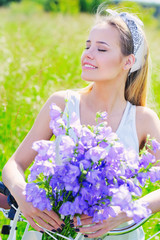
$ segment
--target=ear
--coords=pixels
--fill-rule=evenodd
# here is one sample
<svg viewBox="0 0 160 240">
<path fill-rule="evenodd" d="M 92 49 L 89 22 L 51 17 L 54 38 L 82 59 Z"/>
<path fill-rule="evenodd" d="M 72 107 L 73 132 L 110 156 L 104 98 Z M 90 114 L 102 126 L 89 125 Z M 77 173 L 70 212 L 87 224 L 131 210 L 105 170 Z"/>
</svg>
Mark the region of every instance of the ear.
<svg viewBox="0 0 160 240">
<path fill-rule="evenodd" d="M 123 68 L 125 71 L 131 69 L 133 65 L 135 62 L 135 58 L 134 54 L 130 54 L 129 56 L 126 56 L 124 63 Z"/>
</svg>

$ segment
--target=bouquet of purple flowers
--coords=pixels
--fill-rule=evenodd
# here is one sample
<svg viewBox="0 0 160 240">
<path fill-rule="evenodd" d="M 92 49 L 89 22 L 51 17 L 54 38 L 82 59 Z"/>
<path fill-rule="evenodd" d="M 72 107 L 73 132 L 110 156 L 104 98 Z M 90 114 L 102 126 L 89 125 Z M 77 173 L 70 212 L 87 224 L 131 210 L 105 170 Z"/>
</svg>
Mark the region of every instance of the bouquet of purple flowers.
<svg viewBox="0 0 160 240">
<path fill-rule="evenodd" d="M 156 161 L 154 156 L 148 150 L 155 151 L 160 148 L 160 144 L 154 139 L 148 139 L 139 156 L 133 149 L 126 149 L 117 136 L 106 123 L 107 113 L 97 113 L 97 126 L 84 126 L 79 123 L 74 112 L 71 117 L 67 116 L 68 121 L 66 121 L 62 114 L 61 109 L 53 103 L 50 108 L 50 115 L 51 117 L 50 126 L 55 137 L 49 141 L 45 140 L 34 142 L 33 147 L 38 153 L 29 175 L 25 193 L 27 202 L 32 202 L 33 206 L 42 210 L 46 209 L 55 211 L 64 220 L 65 226 L 61 233 L 52 233 L 57 239 L 68 238 L 75 238 L 77 234 L 75 230 L 70 225 L 70 220 L 76 215 L 80 225 L 80 215 L 85 214 L 93 217 L 93 223 L 105 220 L 110 216 L 115 217 L 114 207 L 117 206 L 129 216 L 133 218 L 136 222 L 143 218 L 148 216 L 151 212 L 147 207 L 147 203 L 143 203 L 137 199 L 142 195 L 142 190 L 140 186 L 144 186 L 147 179 L 149 179 L 153 182 L 160 180 L 160 170 L 153 167 Z M 46 236 L 45 239 L 52 239 L 48 236 Z"/>
</svg>

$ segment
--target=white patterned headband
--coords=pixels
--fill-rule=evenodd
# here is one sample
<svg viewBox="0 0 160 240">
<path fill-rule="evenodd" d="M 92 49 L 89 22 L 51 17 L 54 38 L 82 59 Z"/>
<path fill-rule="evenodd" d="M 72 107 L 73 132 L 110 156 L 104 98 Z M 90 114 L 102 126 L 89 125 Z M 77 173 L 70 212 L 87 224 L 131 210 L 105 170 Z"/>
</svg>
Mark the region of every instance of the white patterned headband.
<svg viewBox="0 0 160 240">
<path fill-rule="evenodd" d="M 125 22 L 131 33 L 133 41 L 134 46 L 134 50 L 135 62 L 131 69 L 129 74 L 138 70 L 142 68 L 144 64 L 147 53 L 147 48 L 146 46 L 144 37 L 141 30 L 139 26 L 143 26 L 143 22 L 139 19 L 126 12 L 118 13 L 117 12 L 110 9 L 107 9 L 106 11 L 113 16 L 118 17 L 119 17 Z"/>
</svg>

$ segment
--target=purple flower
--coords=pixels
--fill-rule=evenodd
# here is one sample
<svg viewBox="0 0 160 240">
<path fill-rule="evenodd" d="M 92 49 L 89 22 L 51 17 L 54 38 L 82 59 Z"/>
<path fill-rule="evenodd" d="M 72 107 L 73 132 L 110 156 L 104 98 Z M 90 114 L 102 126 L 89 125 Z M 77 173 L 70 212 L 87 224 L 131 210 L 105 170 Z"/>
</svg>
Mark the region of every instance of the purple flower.
<svg viewBox="0 0 160 240">
<path fill-rule="evenodd" d="M 151 153 L 147 152 L 148 153 L 143 154 L 140 160 L 140 165 L 145 168 L 148 168 L 146 167 L 150 164 L 148 163 L 153 163 L 157 160 L 155 160 L 155 155 L 154 157 Z"/>
<path fill-rule="evenodd" d="M 33 143 L 32 148 L 39 153 L 38 154 L 36 157 L 36 160 L 44 160 L 44 161 L 49 159 L 53 161 L 54 161 L 55 157 L 55 143 L 51 141 L 43 140 L 39 140 L 41 141 L 37 141 Z"/>
<path fill-rule="evenodd" d="M 101 180 L 101 176 L 99 171 L 97 170 L 93 170 L 95 171 L 91 171 L 87 173 L 86 178 L 87 181 L 93 184 L 99 184 L 100 180 Z"/>
<path fill-rule="evenodd" d="M 106 154 L 106 150 L 98 146 L 97 146 L 90 148 L 85 154 L 85 158 L 88 159 L 90 159 L 94 162 L 98 162 L 100 160 L 105 158 Z"/>
<path fill-rule="evenodd" d="M 102 215 L 102 211 L 95 211 L 93 217 L 92 221 L 93 223 L 96 222 L 100 222 L 101 221 L 102 222 L 105 218 L 103 214 Z"/>
<path fill-rule="evenodd" d="M 64 158 L 68 157 L 72 157 L 74 150 L 75 144 L 73 140 L 70 136 L 63 135 L 61 138 L 61 140 L 59 144 L 59 147 L 60 153 Z"/>
<path fill-rule="evenodd" d="M 132 149 L 125 149 L 125 159 L 127 166 L 127 168 L 135 170 L 139 168 L 139 157 L 137 153 Z"/>
<path fill-rule="evenodd" d="M 71 184 L 75 182 L 77 177 L 81 174 L 79 167 L 73 165 L 69 163 L 64 166 L 64 171 L 66 171 L 66 173 L 63 177 L 63 182 L 65 183 L 69 183 Z"/>
<path fill-rule="evenodd" d="M 84 147 L 88 148 L 96 146 L 97 142 L 95 138 L 96 135 L 92 132 L 86 127 L 83 127 L 81 132 L 81 136 L 80 140 L 81 142 L 84 146 Z"/>
<path fill-rule="evenodd" d="M 72 182 L 68 183 L 70 182 L 64 182 L 64 186 L 66 191 L 72 191 L 74 196 L 76 194 L 77 194 L 80 188 L 79 182 L 76 180 L 75 181 L 71 183 Z"/>
<path fill-rule="evenodd" d="M 83 155 L 85 151 L 84 145 L 83 145 L 81 141 L 79 141 L 78 144 L 79 145 L 75 148 L 77 155 Z"/>
<path fill-rule="evenodd" d="M 54 119 L 59 118 L 62 112 L 60 108 L 54 103 L 53 102 L 50 106 L 50 116 L 52 120 L 56 120 Z"/>
<path fill-rule="evenodd" d="M 142 189 L 133 182 L 133 179 L 128 179 L 126 180 L 127 184 L 127 188 L 128 187 L 130 192 L 134 192 L 137 196 L 141 196 L 142 194 Z"/>
<path fill-rule="evenodd" d="M 80 123 L 79 118 L 74 111 L 71 116 L 70 123 L 70 128 L 73 129 L 73 130 L 76 134 L 77 137 L 80 137 L 82 128 L 82 125 Z"/>
<path fill-rule="evenodd" d="M 79 216 L 75 217 L 77 218 L 77 225 L 80 226 L 82 225 L 81 220 Z"/>
<path fill-rule="evenodd" d="M 157 181 L 160 181 L 160 168 L 158 167 L 152 167 L 148 173 L 151 183 L 152 181 L 153 183 Z"/>
<path fill-rule="evenodd" d="M 75 213 L 74 203 L 73 203 L 69 201 L 68 201 L 64 203 L 63 203 L 60 208 L 59 211 L 59 213 L 65 216 L 70 215 L 73 217 Z"/>
<path fill-rule="evenodd" d="M 142 186 L 144 186 L 146 182 L 147 178 L 148 180 L 150 176 L 149 176 L 148 172 L 141 172 L 137 174 L 137 178 L 141 185 Z"/>
<path fill-rule="evenodd" d="M 50 127 L 57 138 L 56 141 L 48 141 L 44 140 L 35 142 L 32 147 L 38 153 L 35 158 L 35 162 L 31 168 L 28 180 L 34 182 L 27 184 L 25 193 L 27 201 L 32 203 L 34 207 L 36 207 L 42 210 L 46 209 L 51 210 L 52 206 L 58 214 L 72 217 L 76 214 L 86 214 L 93 217 L 93 222 L 102 221 L 110 216 L 115 217 L 114 206 L 118 206 L 136 221 L 137 221 L 151 213 L 147 206 L 139 201 L 133 202 L 134 197 L 141 196 L 142 192 L 139 184 L 144 185 L 148 178 L 153 182 L 160 180 L 160 169 L 150 168 L 155 161 L 155 157 L 147 150 L 142 152 L 141 157 L 132 149 L 126 149 L 118 137 L 107 124 L 107 122 L 100 123 L 95 126 L 82 126 L 74 111 L 72 115 L 66 114 L 67 120 L 62 117 L 61 109 L 53 103 L 50 108 L 50 117 L 51 115 Z M 152 147 L 154 152 L 160 148 L 160 144 L 156 140 L 152 140 Z M 102 120 L 106 119 L 106 113 L 98 113 Z M 61 160 L 61 164 L 58 164 L 59 160 Z M 138 180 L 140 184 L 135 181 Z M 72 231 L 70 233 L 72 238 Z"/>
<path fill-rule="evenodd" d="M 63 180 L 61 176 L 55 173 L 52 177 L 50 181 L 50 183 L 49 183 L 52 188 L 52 192 L 54 193 L 58 190 L 62 190 L 61 189 L 63 190 L 65 186 L 64 187 L 64 183 Z"/>
<path fill-rule="evenodd" d="M 74 201 L 73 204 L 75 209 L 75 213 L 80 214 L 82 214 L 85 209 L 89 209 L 87 208 L 89 207 L 86 201 L 83 200 L 85 199 L 81 198 L 83 197 L 77 196 Z"/>
<path fill-rule="evenodd" d="M 83 160 L 79 161 L 79 167 L 81 170 L 85 170 L 91 167 L 91 161 L 87 160 Z"/>
<path fill-rule="evenodd" d="M 33 206 L 41 210 L 42 211 L 46 209 L 49 211 L 52 209 L 51 203 L 50 202 L 46 195 L 46 193 L 44 189 L 40 189 L 35 183 L 28 183 L 26 187 L 25 193 L 24 193 L 26 197 L 26 201 L 31 202 L 32 202 Z"/>
<path fill-rule="evenodd" d="M 113 194 L 112 197 L 112 205 L 119 206 L 122 208 L 120 209 L 125 209 L 127 205 L 128 205 L 132 198 L 127 186 L 126 185 L 122 185 L 118 188 L 115 188 L 111 190 Z"/>
<path fill-rule="evenodd" d="M 146 218 L 147 217 L 152 213 L 150 209 L 147 208 L 148 204 L 149 203 L 142 202 L 139 200 L 135 201 L 134 201 L 129 204 L 127 208 L 126 213 L 128 217 L 132 217 L 135 222 L 139 222 L 142 218 Z"/>
<path fill-rule="evenodd" d="M 152 147 L 155 154 L 157 150 L 160 150 L 160 143 L 158 142 L 154 139 L 152 139 L 151 143 L 152 141 Z"/>
<path fill-rule="evenodd" d="M 116 134 L 112 132 L 112 131 L 111 127 L 105 127 L 107 126 L 102 127 L 104 126 L 100 124 L 96 126 L 94 131 L 95 131 L 96 134 L 97 132 L 96 137 L 97 141 L 99 142 L 103 141 L 101 142 L 105 142 L 109 145 L 112 141 L 113 142 L 118 138 Z"/>
<path fill-rule="evenodd" d="M 116 217 L 117 214 L 116 213 L 112 207 L 108 206 L 107 205 L 104 209 L 103 213 L 104 219 L 107 219 L 110 215 L 112 217 Z"/>
<path fill-rule="evenodd" d="M 98 113 L 98 117 L 103 120 L 106 120 L 107 119 L 107 115 L 108 115 L 106 111 L 102 112 L 100 112 Z"/>
<path fill-rule="evenodd" d="M 67 133 L 66 132 L 66 125 L 63 119 L 61 118 L 57 118 L 55 119 L 51 119 L 50 123 L 50 127 L 52 130 L 54 135 L 57 136 L 63 134 Z"/>
<path fill-rule="evenodd" d="M 82 195 L 83 199 L 87 200 L 89 198 L 90 192 L 89 194 L 90 190 L 91 184 L 85 181 L 83 181 L 83 185 L 81 189 L 80 190 L 80 194 Z"/>
<path fill-rule="evenodd" d="M 54 173 L 54 167 L 53 163 L 46 161 L 38 161 L 37 163 L 36 161 L 30 169 L 31 172 L 29 176 L 28 175 L 28 179 L 29 183 L 31 181 L 37 180 L 35 179 L 39 176 L 38 175 L 43 173 L 44 176 L 48 177 L 53 175 Z"/>
</svg>

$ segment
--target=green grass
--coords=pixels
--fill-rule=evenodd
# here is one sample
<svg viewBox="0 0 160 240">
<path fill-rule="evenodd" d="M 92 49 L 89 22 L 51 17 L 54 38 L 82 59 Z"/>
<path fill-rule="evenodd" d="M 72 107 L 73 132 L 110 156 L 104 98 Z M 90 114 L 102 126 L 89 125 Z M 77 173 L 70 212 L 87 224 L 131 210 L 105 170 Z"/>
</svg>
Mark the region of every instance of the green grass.
<svg viewBox="0 0 160 240">
<path fill-rule="evenodd" d="M 72 15 L 48 14 L 43 12 L 39 6 L 35 5 L 31 6 L 29 2 L 21 4 L 14 4 L 9 8 L 1 8 L 0 11 L 0 158 L 1 162 L 0 167 L 0 180 L 2 180 L 1 175 L 1 171 L 5 163 L 13 153 L 25 136 L 31 127 L 36 116 L 47 99 L 52 93 L 58 90 L 70 88 L 77 88 L 86 86 L 86 83 L 81 80 L 80 76 L 81 72 L 80 61 L 81 54 L 85 46 L 85 41 L 88 35 L 89 28 L 93 23 L 93 16 L 85 14 Z M 137 8 L 137 4 L 135 11 L 141 12 L 146 24 L 146 31 L 151 53 L 152 63 L 152 80 L 149 89 L 149 104 L 157 113 L 160 117 L 160 100 L 159 89 L 160 85 L 159 80 L 160 70 L 159 66 L 160 60 L 160 52 L 159 47 L 160 31 L 156 21 L 152 19 L 149 12 L 147 13 Z M 144 225 L 146 235 L 146 239 L 160 229 L 159 223 L 160 221 L 160 214 L 156 214 L 156 216 Z M 143 190 L 145 194 L 159 187 L 159 184 L 152 184 L 148 183 L 148 187 Z M 6 221 L 0 213 L 0 228 Z M 24 228 L 19 227 L 19 235 Z M 7 239 L 4 235 L 2 239 Z M 160 239 L 159 237 L 154 239 Z"/>
</svg>

